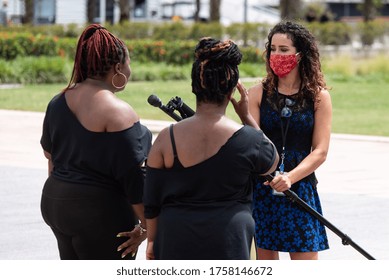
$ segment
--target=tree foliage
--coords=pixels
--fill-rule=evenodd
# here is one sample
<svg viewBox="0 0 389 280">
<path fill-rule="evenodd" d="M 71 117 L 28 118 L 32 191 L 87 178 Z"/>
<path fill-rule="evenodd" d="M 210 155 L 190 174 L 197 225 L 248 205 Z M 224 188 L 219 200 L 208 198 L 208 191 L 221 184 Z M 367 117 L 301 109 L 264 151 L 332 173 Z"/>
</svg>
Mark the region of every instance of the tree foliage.
<svg viewBox="0 0 389 280">
<path fill-rule="evenodd" d="M 378 13 L 379 8 L 381 8 L 383 4 L 383 1 L 381 0 L 364 0 L 363 3 L 359 4 L 358 7 L 360 11 L 361 11 L 363 16 L 364 22 L 368 22 L 374 20 Z"/>
</svg>

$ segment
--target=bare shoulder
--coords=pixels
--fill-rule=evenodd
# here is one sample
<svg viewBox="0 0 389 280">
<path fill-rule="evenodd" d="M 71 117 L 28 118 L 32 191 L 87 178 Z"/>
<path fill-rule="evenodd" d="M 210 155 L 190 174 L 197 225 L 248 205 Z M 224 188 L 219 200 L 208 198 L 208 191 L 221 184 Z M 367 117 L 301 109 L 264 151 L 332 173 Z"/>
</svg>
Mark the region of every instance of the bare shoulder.
<svg viewBox="0 0 389 280">
<path fill-rule="evenodd" d="M 153 145 L 163 145 L 170 137 L 169 131 L 169 127 L 165 127 L 159 132 Z"/>
<path fill-rule="evenodd" d="M 319 92 L 319 98 L 324 98 L 331 99 L 331 98 L 330 94 L 328 90 L 323 88 L 323 90 L 322 88 Z"/>
<path fill-rule="evenodd" d="M 263 89 L 262 83 L 258 83 L 249 88 L 248 92 L 251 100 L 255 100 L 259 102 L 262 99 Z"/>
<path fill-rule="evenodd" d="M 119 131 L 127 129 L 133 126 L 137 122 L 139 121 L 139 117 L 134 110 L 129 104 L 122 100 L 114 96 L 108 100 L 106 108 L 106 125 L 107 131 L 113 132 L 114 131 Z"/>
<path fill-rule="evenodd" d="M 263 86 L 261 82 L 260 82 L 258 83 L 257 83 L 252 86 L 251 86 L 249 90 L 262 91 L 263 87 Z"/>
<path fill-rule="evenodd" d="M 169 139 L 169 128 L 167 127 L 160 131 L 153 144 L 149 153 L 147 163 L 148 166 L 154 168 L 163 168 L 165 167 L 164 154 L 164 150 L 165 150 L 167 146 L 166 144 Z"/>
<path fill-rule="evenodd" d="M 249 92 L 251 92 L 262 93 L 263 89 L 263 87 L 262 83 L 258 83 L 254 85 L 249 88 Z"/>
<path fill-rule="evenodd" d="M 317 97 L 317 101 L 315 104 L 316 109 L 327 108 L 332 106 L 331 103 L 331 96 L 328 90 L 326 89 L 321 89 L 318 93 Z"/>
</svg>

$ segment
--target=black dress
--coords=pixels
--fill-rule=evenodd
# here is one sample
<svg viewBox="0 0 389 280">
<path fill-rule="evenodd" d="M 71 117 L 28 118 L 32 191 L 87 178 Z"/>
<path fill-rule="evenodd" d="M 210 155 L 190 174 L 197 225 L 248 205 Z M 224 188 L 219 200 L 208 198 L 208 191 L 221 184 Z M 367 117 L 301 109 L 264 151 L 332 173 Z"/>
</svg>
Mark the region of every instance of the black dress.
<svg viewBox="0 0 389 280">
<path fill-rule="evenodd" d="M 264 137 L 263 133 L 245 125 L 233 135 L 220 149 L 217 154 L 206 160 L 193 166 L 185 168 L 180 164 L 177 157 L 173 167 L 169 169 L 157 169 L 148 167 L 146 173 L 146 181 L 144 195 L 145 217 L 149 219 L 158 217 L 157 235 L 154 244 L 154 254 L 156 259 L 181 259 L 185 260 L 194 259 L 249 259 L 251 243 L 254 232 L 254 223 L 251 210 L 253 183 L 258 174 L 266 172 L 274 162 L 276 154 L 274 146 Z"/>
<path fill-rule="evenodd" d="M 144 162 L 151 145 L 151 134 L 149 130 L 138 122 L 131 127 L 122 131 L 114 132 L 92 132 L 84 128 L 67 106 L 65 94 L 59 94 L 52 99 L 47 108 L 44 121 L 41 142 L 43 149 L 51 154 L 54 168 L 43 188 L 41 203 L 41 210 L 44 220 L 52 229 L 57 239 L 61 259 L 121 259 L 121 252 L 117 252 L 117 247 L 127 238 L 116 238 L 119 232 L 132 230 L 138 222 L 129 204 L 141 203 L 143 194 L 143 175 L 139 165 Z"/>
</svg>

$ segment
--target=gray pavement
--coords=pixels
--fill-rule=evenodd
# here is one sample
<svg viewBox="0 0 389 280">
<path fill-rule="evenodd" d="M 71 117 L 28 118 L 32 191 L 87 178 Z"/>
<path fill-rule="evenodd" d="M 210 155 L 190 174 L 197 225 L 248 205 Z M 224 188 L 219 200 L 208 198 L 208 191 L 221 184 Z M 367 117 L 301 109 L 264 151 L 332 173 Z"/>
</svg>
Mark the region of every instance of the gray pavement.
<svg viewBox="0 0 389 280">
<path fill-rule="evenodd" d="M 317 174 L 319 181 L 318 187 L 322 202 L 324 217 L 361 247 L 377 259 L 389 260 L 389 186 L 384 162 L 389 154 L 389 138 L 332 134 L 330 151 L 326 162 L 318 169 Z M 43 118 L 43 113 L 28 112 L 5 110 L 0 111 L 0 260 L 54 260 L 59 259 L 55 239 L 47 225 L 43 222 L 40 212 L 40 198 L 42 187 L 47 176 L 47 163 L 44 157 L 39 143 Z M 342 245 L 341 239 L 327 228 L 331 249 L 320 253 L 320 258 L 324 260 L 362 260 L 366 258 L 350 246 Z M 155 132 L 170 123 L 145 120 L 142 122 Z M 145 242 L 140 248 L 138 259 L 144 259 Z M 282 259 L 288 259 L 287 254 L 281 254 Z"/>
</svg>

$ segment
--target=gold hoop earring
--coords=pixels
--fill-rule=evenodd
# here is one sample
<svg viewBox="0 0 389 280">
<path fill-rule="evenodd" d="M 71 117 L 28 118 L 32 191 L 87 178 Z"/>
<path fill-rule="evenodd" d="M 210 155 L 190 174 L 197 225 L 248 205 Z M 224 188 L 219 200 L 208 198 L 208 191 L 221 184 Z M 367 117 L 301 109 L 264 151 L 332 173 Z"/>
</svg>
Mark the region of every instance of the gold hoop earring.
<svg viewBox="0 0 389 280">
<path fill-rule="evenodd" d="M 122 73 L 120 71 L 119 73 L 115 73 L 113 77 L 112 78 L 111 82 L 113 87 L 119 90 L 119 89 L 123 89 L 126 85 L 128 81 L 127 77 Z M 124 79 L 124 84 L 121 86 L 117 86 L 114 82 L 115 76 L 118 76 L 116 75 L 121 75 Z"/>
</svg>

